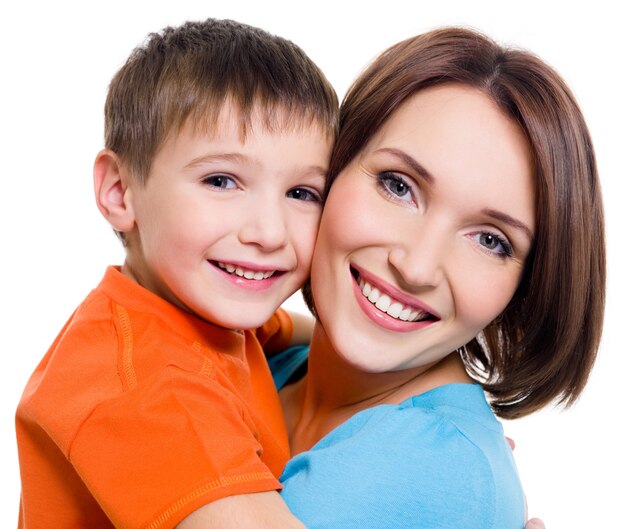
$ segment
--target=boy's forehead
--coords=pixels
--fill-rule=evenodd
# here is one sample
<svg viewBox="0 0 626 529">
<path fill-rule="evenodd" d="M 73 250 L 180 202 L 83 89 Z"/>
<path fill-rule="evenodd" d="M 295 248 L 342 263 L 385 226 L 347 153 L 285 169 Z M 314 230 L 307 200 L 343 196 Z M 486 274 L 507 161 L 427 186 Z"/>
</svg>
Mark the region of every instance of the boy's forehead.
<svg viewBox="0 0 626 529">
<path fill-rule="evenodd" d="M 191 167 L 220 161 L 271 164 L 277 169 L 282 166 L 298 172 L 317 172 L 325 177 L 334 137 L 318 120 L 313 120 L 297 115 L 293 118 L 285 108 L 274 107 L 271 112 L 257 104 L 248 115 L 234 104 L 224 104 L 217 110 L 214 106 L 212 112 L 193 114 L 183 121 L 181 126 L 172 128 L 156 152 L 151 169 L 172 164 Z M 281 145 L 283 149 L 300 153 L 298 157 L 287 162 L 288 157 L 277 155 L 275 145 Z"/>
<path fill-rule="evenodd" d="M 203 110 L 192 113 L 187 119 L 182 122 L 178 132 L 184 128 L 191 128 L 195 134 L 201 135 L 215 140 L 226 133 L 238 132 L 241 141 L 245 141 L 248 135 L 255 132 L 276 134 L 289 133 L 300 133 L 313 130 L 324 135 L 332 136 L 332 132 L 318 119 L 312 116 L 310 112 L 305 109 L 293 109 L 279 103 L 265 103 L 261 101 L 256 101 L 247 109 L 242 109 L 240 105 L 227 98 L 220 106 L 212 105 Z"/>
</svg>

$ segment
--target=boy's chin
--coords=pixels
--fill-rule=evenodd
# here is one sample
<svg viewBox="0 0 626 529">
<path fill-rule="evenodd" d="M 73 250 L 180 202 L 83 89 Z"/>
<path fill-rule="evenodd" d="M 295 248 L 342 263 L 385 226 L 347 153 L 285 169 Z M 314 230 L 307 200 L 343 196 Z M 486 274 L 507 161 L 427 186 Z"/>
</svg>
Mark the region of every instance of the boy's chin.
<svg viewBox="0 0 626 529">
<path fill-rule="evenodd" d="M 271 306 L 271 307 L 261 309 L 250 307 L 228 312 L 208 314 L 204 315 L 196 314 L 208 322 L 221 327 L 232 330 L 238 330 L 242 331 L 256 329 L 264 325 L 274 314 L 278 307 Z"/>
</svg>

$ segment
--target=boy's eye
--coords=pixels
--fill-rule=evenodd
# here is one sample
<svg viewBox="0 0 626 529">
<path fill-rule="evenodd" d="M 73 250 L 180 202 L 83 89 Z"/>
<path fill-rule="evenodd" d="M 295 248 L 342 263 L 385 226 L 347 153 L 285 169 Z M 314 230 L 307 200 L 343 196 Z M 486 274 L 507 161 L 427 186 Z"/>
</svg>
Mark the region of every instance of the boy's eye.
<svg viewBox="0 0 626 529">
<path fill-rule="evenodd" d="M 203 179 L 203 183 L 212 187 L 226 190 L 229 189 L 236 189 L 237 185 L 236 181 L 232 177 L 225 175 L 219 174 L 209 176 Z"/>
<path fill-rule="evenodd" d="M 289 190 L 286 195 L 288 198 L 292 198 L 298 200 L 306 201 L 321 202 L 321 197 L 319 193 L 311 189 L 299 187 Z"/>
</svg>

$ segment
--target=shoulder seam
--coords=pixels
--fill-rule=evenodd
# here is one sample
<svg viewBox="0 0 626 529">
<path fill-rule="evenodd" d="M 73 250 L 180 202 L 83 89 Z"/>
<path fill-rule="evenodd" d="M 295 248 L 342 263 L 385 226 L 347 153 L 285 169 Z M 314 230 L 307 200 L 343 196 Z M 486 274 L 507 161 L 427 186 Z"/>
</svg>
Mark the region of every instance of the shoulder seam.
<svg viewBox="0 0 626 529">
<path fill-rule="evenodd" d="M 118 341 L 119 345 L 118 356 L 118 372 L 125 388 L 130 389 L 134 389 L 137 385 L 137 378 L 133 363 L 133 339 L 131 322 L 127 310 L 122 306 L 113 301 L 113 306 L 115 317 L 114 324 L 118 331 Z"/>
</svg>

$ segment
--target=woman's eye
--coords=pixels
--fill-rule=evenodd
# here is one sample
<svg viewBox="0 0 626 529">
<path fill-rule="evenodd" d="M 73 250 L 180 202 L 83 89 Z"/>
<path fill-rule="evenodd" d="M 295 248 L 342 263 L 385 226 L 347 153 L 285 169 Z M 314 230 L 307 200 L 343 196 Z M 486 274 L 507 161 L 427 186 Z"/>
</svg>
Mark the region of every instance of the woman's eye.
<svg viewBox="0 0 626 529">
<path fill-rule="evenodd" d="M 491 252 L 499 256 L 506 257 L 511 257 L 513 252 L 511 244 L 504 238 L 496 234 L 488 232 L 481 232 L 476 234 L 477 240 L 480 245 Z"/>
<path fill-rule="evenodd" d="M 237 184 L 235 180 L 230 176 L 224 175 L 218 174 L 220 175 L 212 175 L 207 177 L 203 179 L 203 183 L 209 186 L 225 190 L 233 189 L 237 189 Z"/>
<path fill-rule="evenodd" d="M 319 193 L 313 190 L 306 188 L 299 187 L 289 190 L 286 195 L 288 198 L 292 198 L 298 200 L 316 202 L 321 202 L 321 197 Z"/>
<path fill-rule="evenodd" d="M 395 173 L 389 172 L 384 172 L 378 175 L 378 180 L 384 191 L 390 195 L 395 199 L 399 199 L 403 201 L 412 201 L 413 197 L 410 185 L 405 180 Z"/>
</svg>

